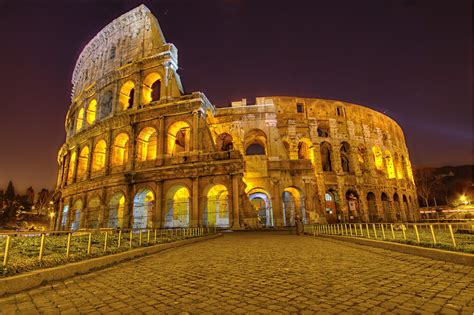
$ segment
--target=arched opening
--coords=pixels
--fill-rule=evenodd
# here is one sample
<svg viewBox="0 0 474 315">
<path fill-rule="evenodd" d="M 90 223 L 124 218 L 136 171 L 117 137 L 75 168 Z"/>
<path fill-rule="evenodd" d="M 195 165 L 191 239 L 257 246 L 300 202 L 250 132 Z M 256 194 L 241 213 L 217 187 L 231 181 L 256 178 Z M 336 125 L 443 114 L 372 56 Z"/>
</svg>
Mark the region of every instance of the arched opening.
<svg viewBox="0 0 474 315">
<path fill-rule="evenodd" d="M 188 123 L 182 121 L 173 123 L 168 130 L 168 144 L 167 151 L 170 156 L 175 156 L 181 153 L 190 152 L 190 145 L 191 129 Z"/>
<path fill-rule="evenodd" d="M 325 206 L 326 218 L 329 224 L 330 223 L 335 223 L 339 222 L 342 218 L 338 210 L 338 199 L 339 199 L 336 192 L 332 190 L 328 190 L 325 194 Z"/>
<path fill-rule="evenodd" d="M 216 139 L 216 147 L 217 151 L 228 151 L 233 150 L 233 139 L 231 135 L 227 133 L 221 133 Z"/>
<path fill-rule="evenodd" d="M 375 146 L 371 148 L 374 156 L 375 166 L 376 169 L 380 171 L 383 171 L 383 159 L 382 152 L 378 146 Z"/>
<path fill-rule="evenodd" d="M 96 99 L 92 99 L 87 107 L 86 116 L 86 120 L 88 124 L 88 125 L 92 125 L 95 121 L 96 119 L 97 107 L 97 103 Z"/>
<path fill-rule="evenodd" d="M 306 216 L 304 203 L 304 199 L 302 195 L 300 190 L 294 187 L 289 187 L 284 189 L 282 196 L 283 206 L 282 211 L 283 209 L 283 221 L 285 226 L 295 226 L 297 218 L 301 218 L 304 223 L 307 221 Z"/>
<path fill-rule="evenodd" d="M 391 153 L 389 150 L 386 150 L 384 156 L 385 163 L 387 168 L 387 174 L 389 179 L 395 178 L 396 177 L 395 170 Z"/>
<path fill-rule="evenodd" d="M 169 189 L 166 198 L 166 206 L 167 208 L 165 222 L 165 227 L 171 228 L 176 227 L 189 227 L 189 215 L 190 197 L 190 193 L 188 189 L 184 186 L 180 185 L 176 185 Z"/>
<path fill-rule="evenodd" d="M 266 143 L 267 139 L 266 135 L 262 130 L 258 129 L 254 129 L 250 131 L 249 131 L 245 137 L 244 146 L 246 155 L 266 155 Z"/>
<path fill-rule="evenodd" d="M 214 186 L 207 192 L 207 204 L 206 208 L 204 212 L 204 216 L 203 221 L 205 226 L 229 227 L 229 210 L 228 193 L 227 188 L 223 185 L 219 184 Z"/>
<path fill-rule="evenodd" d="M 401 209 L 399 197 L 397 193 L 396 193 L 393 195 L 394 207 L 396 219 L 398 222 L 402 221 L 402 209 Z"/>
<path fill-rule="evenodd" d="M 270 199 L 269 195 L 265 190 L 258 188 L 253 188 L 248 194 L 249 199 L 257 214 L 257 218 L 259 223 L 263 226 L 269 227 L 273 226 L 273 213 Z"/>
<path fill-rule="evenodd" d="M 95 146 L 94 148 L 92 164 L 92 171 L 98 171 L 102 170 L 105 166 L 106 154 L 106 144 L 105 140 L 99 140 Z"/>
<path fill-rule="evenodd" d="M 160 99 L 161 89 L 161 77 L 158 73 L 154 72 L 147 75 L 143 82 L 143 87 L 142 91 L 143 103 L 145 105 L 155 101 L 158 101 Z"/>
<path fill-rule="evenodd" d="M 329 126 L 329 122 L 327 121 L 319 121 L 318 123 L 317 134 L 318 132 L 318 137 L 329 137 L 329 130 L 330 130 Z"/>
<path fill-rule="evenodd" d="M 133 229 L 143 229 L 152 227 L 152 219 L 154 208 L 154 199 L 155 201 L 154 195 L 152 191 L 148 189 L 144 189 L 136 194 L 134 199 L 133 210 Z"/>
<path fill-rule="evenodd" d="M 377 207 L 375 194 L 371 192 L 370 191 L 367 195 L 368 211 L 369 217 L 369 221 L 372 222 L 377 222 L 379 221 L 379 217 Z"/>
<path fill-rule="evenodd" d="M 71 154 L 68 168 L 68 172 L 67 179 L 68 183 L 72 182 L 74 174 L 74 172 L 76 164 L 76 151 L 73 151 Z"/>
<path fill-rule="evenodd" d="M 119 109 L 122 110 L 126 110 L 132 108 L 134 103 L 135 88 L 135 84 L 131 81 L 127 81 L 127 82 L 123 84 L 120 90 L 119 95 Z"/>
<path fill-rule="evenodd" d="M 349 173 L 351 171 L 350 160 L 350 147 L 348 143 L 347 142 L 343 142 L 341 145 L 340 150 L 340 154 L 342 171 L 345 172 Z"/>
<path fill-rule="evenodd" d="M 72 215 L 72 219 L 71 230 L 78 230 L 81 226 L 81 214 L 83 207 L 83 205 L 82 200 L 78 200 L 73 204 Z"/>
<path fill-rule="evenodd" d="M 331 145 L 327 142 L 322 142 L 320 146 L 321 159 L 322 163 L 322 167 L 323 171 L 327 172 L 331 172 L 333 170 L 332 167 L 332 160 L 331 162 L 332 156 L 332 150 Z"/>
<path fill-rule="evenodd" d="M 107 116 L 111 113 L 112 109 L 113 97 L 112 91 L 110 90 L 106 90 L 108 91 L 105 91 L 101 99 L 100 111 L 100 119 L 101 119 Z"/>
<path fill-rule="evenodd" d="M 145 161 L 152 160 L 156 159 L 157 153 L 157 133 L 155 129 L 151 127 L 145 127 L 140 133 L 137 139 L 137 160 L 140 162 Z"/>
<path fill-rule="evenodd" d="M 88 146 L 84 146 L 80 152 L 80 153 L 78 161 L 77 174 L 76 178 L 79 180 L 82 180 L 86 178 L 87 172 L 88 163 L 89 155 L 89 150 Z"/>
<path fill-rule="evenodd" d="M 84 110 L 82 107 L 78 112 L 76 120 L 76 132 L 78 132 L 82 130 L 84 119 Z"/>
<path fill-rule="evenodd" d="M 87 228 L 95 229 L 101 227 L 99 226 L 100 208 L 101 202 L 99 197 L 98 196 L 94 196 L 88 201 L 87 210 L 87 222 L 86 224 Z"/>
<path fill-rule="evenodd" d="M 69 205 L 64 205 L 61 218 L 61 223 L 60 230 L 66 230 L 67 228 L 68 219 L 69 209 Z"/>
<path fill-rule="evenodd" d="M 361 216 L 359 205 L 359 198 L 358 193 L 354 190 L 348 190 L 345 195 L 348 206 L 348 212 L 350 221 L 355 220 L 355 221 L 360 220 Z"/>
<path fill-rule="evenodd" d="M 392 221 L 391 210 L 389 199 L 386 193 L 383 192 L 381 195 L 382 205 L 386 222 L 390 222 Z"/>
<path fill-rule="evenodd" d="M 128 154 L 129 138 L 127 134 L 125 133 L 120 133 L 120 134 L 116 136 L 114 140 L 113 149 L 112 154 L 113 152 L 112 161 L 112 166 L 120 166 L 125 164 L 128 160 Z"/>
<path fill-rule="evenodd" d="M 108 222 L 107 226 L 110 228 L 122 228 L 123 226 L 123 221 L 125 206 L 125 197 L 123 193 L 119 192 L 120 193 L 115 193 L 112 197 L 109 202 L 108 211 Z"/>
<path fill-rule="evenodd" d="M 308 139 L 302 139 L 298 144 L 298 159 L 306 159 L 311 160 L 312 163 L 314 163 L 314 157 L 313 146 L 310 140 Z"/>
</svg>

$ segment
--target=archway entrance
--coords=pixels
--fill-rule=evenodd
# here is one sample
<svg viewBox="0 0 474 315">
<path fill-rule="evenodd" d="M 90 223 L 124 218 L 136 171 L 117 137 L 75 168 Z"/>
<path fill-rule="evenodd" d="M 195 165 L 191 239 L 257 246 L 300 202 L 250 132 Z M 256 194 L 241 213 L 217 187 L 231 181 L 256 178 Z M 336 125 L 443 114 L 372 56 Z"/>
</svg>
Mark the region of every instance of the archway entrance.
<svg viewBox="0 0 474 315">
<path fill-rule="evenodd" d="M 395 214 L 397 222 L 403 221 L 402 220 L 402 212 L 400 204 L 400 200 L 398 195 L 396 192 L 393 197 L 394 202 Z"/>
<path fill-rule="evenodd" d="M 228 193 L 227 188 L 223 185 L 219 184 L 214 186 L 207 192 L 207 202 L 203 220 L 205 226 L 229 227 L 229 214 Z"/>
<path fill-rule="evenodd" d="M 325 208 L 326 216 L 328 223 L 337 223 L 341 218 L 337 208 L 337 193 L 334 191 L 327 191 L 325 194 Z"/>
<path fill-rule="evenodd" d="M 269 195 L 265 190 L 261 189 L 252 189 L 248 194 L 249 199 L 254 208 L 257 213 L 257 217 L 260 224 L 266 227 L 270 227 L 273 226 L 273 213 L 270 199 Z"/>
<path fill-rule="evenodd" d="M 165 221 L 165 227 L 171 228 L 174 227 L 189 227 L 189 214 L 190 194 L 188 189 L 185 186 L 177 185 L 171 188 L 168 192 L 166 198 L 166 203 L 167 209 Z"/>
<path fill-rule="evenodd" d="M 152 228 L 152 218 L 154 206 L 154 195 L 151 190 L 145 189 L 135 195 L 133 207 L 133 228 L 137 229 Z"/>
<path fill-rule="evenodd" d="M 348 190 L 346 193 L 346 199 L 348 206 L 348 210 L 349 220 L 352 221 L 356 221 L 360 220 L 361 217 L 359 205 L 359 197 L 357 192 L 353 190 Z"/>
<path fill-rule="evenodd" d="M 391 222 L 392 220 L 390 203 L 388 197 L 385 193 L 382 193 L 381 197 L 385 220 L 387 222 Z"/>
<path fill-rule="evenodd" d="M 368 210 L 369 216 L 369 221 L 372 222 L 378 222 L 379 220 L 376 202 L 376 198 L 374 193 L 370 192 L 367 195 Z"/>
<path fill-rule="evenodd" d="M 109 203 L 108 212 L 108 227 L 111 228 L 122 228 L 123 226 L 123 217 L 125 206 L 125 198 L 123 194 L 121 193 L 116 193 L 111 199 Z"/>
<path fill-rule="evenodd" d="M 304 204 L 304 199 L 299 189 L 293 187 L 289 187 L 284 190 L 282 196 L 283 206 L 282 211 L 283 209 L 283 221 L 285 226 L 296 226 L 296 218 L 299 216 L 305 224 L 306 222 L 306 216 Z"/>
</svg>

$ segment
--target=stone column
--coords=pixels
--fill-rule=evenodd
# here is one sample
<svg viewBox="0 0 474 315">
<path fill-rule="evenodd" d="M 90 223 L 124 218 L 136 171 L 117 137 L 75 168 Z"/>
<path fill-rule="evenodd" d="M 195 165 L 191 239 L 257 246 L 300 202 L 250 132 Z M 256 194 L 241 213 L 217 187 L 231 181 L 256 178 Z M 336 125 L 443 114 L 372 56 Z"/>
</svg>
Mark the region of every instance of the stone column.
<svg viewBox="0 0 474 315">
<path fill-rule="evenodd" d="M 195 176 L 197 177 L 192 178 L 192 208 L 190 222 L 190 227 L 197 227 L 200 225 L 199 222 L 199 177 Z"/>
<path fill-rule="evenodd" d="M 309 224 L 313 223 L 315 223 L 310 221 L 310 213 L 315 213 L 316 210 L 314 204 L 314 200 L 311 196 L 317 196 L 317 189 L 315 192 L 314 187 L 316 187 L 314 180 L 307 178 L 303 178 L 304 186 L 304 203 L 306 215 L 306 220 Z"/>
<path fill-rule="evenodd" d="M 109 130 L 107 134 L 106 154 L 105 159 L 105 172 L 104 170 L 105 175 L 106 175 L 110 174 L 110 170 L 112 166 L 113 148 L 113 141 L 112 134 L 112 130 Z"/>
<path fill-rule="evenodd" d="M 194 152 L 199 151 L 199 124 L 200 112 L 199 110 L 195 110 L 194 112 L 193 110 L 192 127 L 192 133 L 191 146 L 190 151 Z"/>
<path fill-rule="evenodd" d="M 164 211 L 163 200 L 163 181 L 160 180 L 156 182 L 155 203 L 155 211 L 153 221 L 153 227 L 156 228 L 162 228 L 164 227 L 163 216 Z"/>
<path fill-rule="evenodd" d="M 274 226 L 278 227 L 282 227 L 284 224 L 282 208 L 282 204 L 281 195 L 282 195 L 281 184 L 278 178 L 271 178 L 272 186 L 272 190 L 271 194 L 273 214 Z"/>
<path fill-rule="evenodd" d="M 133 225 L 133 219 L 132 221 L 133 213 L 133 206 L 134 200 L 135 188 L 133 183 L 129 182 L 127 186 L 127 190 L 126 203 L 124 208 L 123 221 L 123 227 L 126 228 L 131 228 Z"/>
<path fill-rule="evenodd" d="M 92 170 L 91 171 L 93 156 L 94 150 L 94 146 L 93 139 L 89 139 L 91 140 L 88 142 L 89 149 L 90 147 L 89 154 L 87 163 L 86 176 L 86 180 L 88 180 L 90 179 Z"/>
<path fill-rule="evenodd" d="M 164 164 L 165 155 L 166 147 L 165 149 L 166 144 L 165 140 L 167 139 L 167 134 L 165 130 L 165 123 L 164 118 L 162 115 L 160 118 L 159 116 L 158 128 L 158 132 L 157 130 L 158 135 L 157 144 L 157 155 L 156 166 L 160 166 Z"/>
<path fill-rule="evenodd" d="M 136 151 L 137 143 L 136 139 L 137 137 L 136 133 L 137 131 L 137 127 L 136 123 L 131 122 L 131 131 L 129 143 L 129 148 L 131 144 L 131 146 L 129 154 L 129 159 L 131 159 L 131 161 L 129 161 L 130 165 L 130 168 L 132 171 L 135 170 L 136 156 Z"/>
<path fill-rule="evenodd" d="M 165 73 L 164 78 L 164 87 L 161 92 L 160 99 L 164 99 L 163 98 L 167 100 L 170 98 L 169 83 L 169 62 L 165 62 L 163 66 L 164 66 Z"/>
<path fill-rule="evenodd" d="M 107 191 L 105 187 L 102 188 L 101 197 L 101 202 L 99 216 L 98 221 L 99 219 L 99 225 L 98 223 L 99 228 L 108 226 L 108 216 L 107 209 L 108 211 L 107 202 Z"/>
<path fill-rule="evenodd" d="M 81 209 L 81 213 L 80 220 L 79 229 L 83 229 L 87 227 L 88 216 L 88 212 L 89 212 L 87 204 L 88 204 L 88 197 L 85 193 L 82 199 L 83 201 L 83 208 Z"/>
<path fill-rule="evenodd" d="M 76 147 L 75 150 L 76 154 L 76 158 L 74 167 L 72 179 L 71 183 L 76 183 L 76 178 L 77 172 L 79 161 L 79 157 L 80 153 L 79 151 L 79 147 Z"/>
<path fill-rule="evenodd" d="M 239 199 L 240 195 L 239 191 L 240 183 L 240 174 L 233 174 L 231 175 L 232 185 L 232 224 L 231 228 L 234 230 L 238 230 L 242 229 L 240 225 L 240 221 L 239 214 L 240 211 L 239 206 Z"/>
</svg>

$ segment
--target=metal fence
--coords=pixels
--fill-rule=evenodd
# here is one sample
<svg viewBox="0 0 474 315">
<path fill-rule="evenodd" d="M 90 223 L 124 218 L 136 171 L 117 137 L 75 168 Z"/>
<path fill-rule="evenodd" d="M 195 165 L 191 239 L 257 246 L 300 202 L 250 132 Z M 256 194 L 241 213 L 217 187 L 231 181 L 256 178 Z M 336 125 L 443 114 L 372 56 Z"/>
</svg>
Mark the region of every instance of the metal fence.
<svg viewBox="0 0 474 315">
<path fill-rule="evenodd" d="M 70 231 L 24 232 L 8 232 L 0 233 L 0 259 L 2 266 L 0 275 L 10 275 L 43 267 L 49 267 L 86 259 L 126 251 L 133 248 L 144 247 L 162 243 L 166 243 L 190 238 L 206 236 L 217 232 L 216 228 L 180 228 L 176 229 L 101 229 Z"/>
<path fill-rule="evenodd" d="M 309 225 L 305 225 L 304 229 L 305 233 L 313 236 L 326 235 L 334 235 L 363 238 L 404 243 L 428 247 L 435 247 L 445 249 L 474 253 L 474 222 L 464 222 L 462 223 L 359 223 L 319 224 Z"/>
</svg>

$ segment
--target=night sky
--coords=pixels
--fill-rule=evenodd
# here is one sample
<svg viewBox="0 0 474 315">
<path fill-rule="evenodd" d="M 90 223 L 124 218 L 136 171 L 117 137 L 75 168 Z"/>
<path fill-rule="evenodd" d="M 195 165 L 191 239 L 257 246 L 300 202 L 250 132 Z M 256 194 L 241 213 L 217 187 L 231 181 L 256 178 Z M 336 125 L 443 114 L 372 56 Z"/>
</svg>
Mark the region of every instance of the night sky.
<svg viewBox="0 0 474 315">
<path fill-rule="evenodd" d="M 28 186 L 53 188 L 57 172 L 56 153 L 65 138 L 64 119 L 70 103 L 71 77 L 75 62 L 82 49 L 94 35 L 115 18 L 142 3 L 148 6 L 159 22 L 167 41 L 175 44 L 179 51 L 179 71 L 186 92 L 201 91 L 218 107 L 246 97 L 252 104 L 256 96 L 284 95 L 336 99 L 364 105 L 385 113 L 394 118 L 403 128 L 414 167 L 471 164 L 473 160 L 472 99 L 472 0 L 418 1 L 365 0 L 327 1 L 204 0 L 110 1 L 79 0 L 75 1 L 0 1 L 0 95 L 1 99 L 0 126 L 0 188 L 5 188 L 8 180 L 12 179 L 17 188 L 24 189 Z"/>
</svg>

